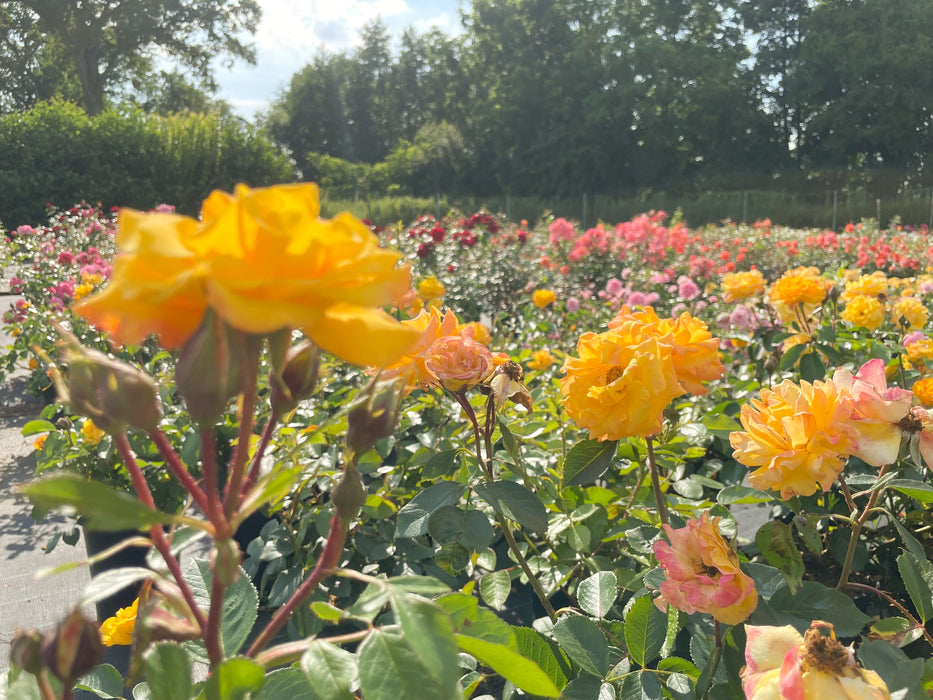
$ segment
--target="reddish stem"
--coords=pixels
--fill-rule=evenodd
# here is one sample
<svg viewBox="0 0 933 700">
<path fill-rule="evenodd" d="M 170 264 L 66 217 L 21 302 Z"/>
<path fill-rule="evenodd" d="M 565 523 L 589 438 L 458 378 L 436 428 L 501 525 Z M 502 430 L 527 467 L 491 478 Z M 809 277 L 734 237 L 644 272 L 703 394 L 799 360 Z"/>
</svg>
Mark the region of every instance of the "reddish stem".
<svg viewBox="0 0 933 700">
<path fill-rule="evenodd" d="M 331 520 L 329 533 L 323 551 L 310 575 L 296 591 L 285 605 L 279 610 L 253 643 L 247 653 L 247 657 L 254 657 L 268 645 L 275 635 L 287 622 L 292 613 L 306 601 L 323 578 L 336 567 L 342 554 L 348 533 L 348 529 L 336 511 Z"/>
<path fill-rule="evenodd" d="M 224 511 L 228 520 L 232 519 L 242 496 L 242 487 L 245 476 L 249 452 L 250 439 L 253 433 L 254 417 L 257 401 L 257 385 L 259 365 L 259 346 L 257 338 L 247 336 L 245 340 L 244 367 L 241 379 L 241 401 L 239 415 L 239 428 L 238 439 L 233 456 L 224 495 Z"/>
<path fill-rule="evenodd" d="M 278 416 L 277 412 L 273 410 L 269 418 L 262 431 L 259 444 L 253 457 L 251 465 L 242 490 L 241 502 L 255 485 L 258 480 L 262 460 L 270 442 L 276 425 L 278 421 Z"/>
<path fill-rule="evenodd" d="M 203 633 L 207 626 L 207 620 L 195 601 L 193 594 L 182 574 L 179 562 L 172 553 L 170 545 L 160 524 L 156 524 L 150 527 L 150 535 L 156 548 L 160 552 L 175 580 Z M 135 490 L 141 501 L 153 511 L 157 511 L 154 501 L 148 486 L 131 448 L 126 433 L 122 432 L 112 437 L 113 441 L 119 452 L 126 466 Z"/>
<path fill-rule="evenodd" d="M 205 644 L 212 668 L 223 661 L 224 652 L 222 647 L 220 629 L 222 617 L 225 586 L 221 583 L 216 571 L 213 571 L 210 599 L 210 608 L 207 625 Z"/>
<path fill-rule="evenodd" d="M 207 498 L 204 492 L 191 475 L 173 448 L 165 433 L 160 428 L 154 428 L 148 435 L 156 446 L 175 477 L 192 497 L 197 506 L 204 512 L 208 512 Z"/>
<path fill-rule="evenodd" d="M 202 446 L 202 457 L 207 505 L 206 514 L 214 526 L 217 539 L 228 539 L 232 534 L 228 519 L 226 518 L 220 496 L 218 474 L 216 441 L 212 427 L 202 426 L 200 431 Z"/>
</svg>

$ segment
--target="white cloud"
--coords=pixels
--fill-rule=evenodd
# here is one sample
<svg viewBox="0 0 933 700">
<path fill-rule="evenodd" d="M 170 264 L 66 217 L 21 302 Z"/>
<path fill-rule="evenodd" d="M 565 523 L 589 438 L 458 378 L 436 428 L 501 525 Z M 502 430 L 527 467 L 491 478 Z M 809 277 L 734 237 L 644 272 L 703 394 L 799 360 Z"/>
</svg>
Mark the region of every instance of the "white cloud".
<svg viewBox="0 0 933 700">
<path fill-rule="evenodd" d="M 428 4 L 436 16 L 428 18 L 404 0 L 259 0 L 263 15 L 256 33 L 252 38 L 257 54 L 257 65 L 253 67 L 238 61 L 231 69 L 217 68 L 221 96 L 228 100 L 241 115 L 249 117 L 262 110 L 288 82 L 292 75 L 309 62 L 321 51 L 334 52 L 354 47 L 359 43 L 359 33 L 366 23 L 381 17 L 396 38 L 405 27 L 412 26 L 420 32 L 435 27 L 446 32 L 456 31 L 456 0 L 433 0 Z M 417 5 L 423 8 L 426 3 L 412 0 Z"/>
</svg>

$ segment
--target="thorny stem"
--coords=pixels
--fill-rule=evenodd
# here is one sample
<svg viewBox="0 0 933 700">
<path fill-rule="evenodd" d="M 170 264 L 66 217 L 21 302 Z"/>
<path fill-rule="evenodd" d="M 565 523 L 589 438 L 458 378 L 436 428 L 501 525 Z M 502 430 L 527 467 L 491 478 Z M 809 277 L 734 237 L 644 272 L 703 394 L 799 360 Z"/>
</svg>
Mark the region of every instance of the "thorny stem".
<svg viewBox="0 0 933 700">
<path fill-rule="evenodd" d="M 188 471 L 187 468 L 173 448 L 165 433 L 159 428 L 154 428 L 148 435 L 156 446 L 174 476 L 191 496 L 198 507 L 207 515 L 208 511 L 207 496 Z"/>
<path fill-rule="evenodd" d="M 212 668 L 223 661 L 224 652 L 221 642 L 220 626 L 222 617 L 225 586 L 221 581 L 215 570 L 212 579 L 210 598 L 210 606 L 205 641 L 206 649 Z"/>
<path fill-rule="evenodd" d="M 912 615 L 909 610 L 892 596 L 883 590 L 864 584 L 847 582 L 846 587 L 873 593 L 883 598 L 902 613 L 916 629 L 920 629 L 924 637 L 930 646 L 933 647 L 933 637 L 923 624 Z"/>
<path fill-rule="evenodd" d="M 660 487 L 658 470 L 653 449 L 653 440 L 650 436 L 646 438 L 647 452 L 647 459 L 654 495 L 658 506 L 659 516 L 662 524 L 667 524 L 668 520 L 668 513 L 665 499 Z"/>
<path fill-rule="evenodd" d="M 171 549 L 161 525 L 157 524 L 150 527 L 150 535 L 155 546 L 165 561 L 190 609 L 203 633 L 207 627 L 207 620 L 195 601 L 191 590 L 184 578 L 177 558 L 172 554 Z M 141 501 L 152 510 L 156 510 L 153 498 L 140 468 L 133 453 L 126 434 L 122 432 L 112 437 L 113 441 L 119 452 L 126 466 L 135 489 Z"/>
<path fill-rule="evenodd" d="M 850 516 L 857 512 L 857 507 L 855 503 L 851 492 L 842 474 L 840 474 L 839 477 L 840 486 L 845 500 L 849 508 Z"/>
<path fill-rule="evenodd" d="M 201 426 L 202 458 L 206 495 L 208 508 L 206 514 L 213 525 L 215 529 L 217 539 L 228 539 L 232 535 L 229 522 L 225 515 L 220 497 L 219 487 L 216 442 L 212 428 L 208 426 Z"/>
<path fill-rule="evenodd" d="M 851 533 L 839 580 L 836 586 L 836 590 L 841 590 L 846 587 L 861 530 L 873 510 L 875 504 L 880 494 L 881 489 L 872 492 L 865 507 L 851 527 Z M 889 469 L 890 465 L 883 465 L 878 474 L 878 479 L 881 479 Z M 843 482 L 840 474 L 840 481 Z"/>
<path fill-rule="evenodd" d="M 715 644 L 708 659 L 709 673 L 706 687 L 703 689 L 702 696 L 703 700 L 708 700 L 710 691 L 713 684 L 713 680 L 722 656 L 722 640 L 719 620 L 714 621 L 715 639 Z"/>
<path fill-rule="evenodd" d="M 295 592 L 286 604 L 281 608 L 277 612 L 250 647 L 246 655 L 250 657 L 256 657 L 269 643 L 275 635 L 286 623 L 293 612 L 304 603 L 324 577 L 335 569 L 342 554 L 348 533 L 348 529 L 341 519 L 336 510 L 331 520 L 329 533 L 323 550 L 314 568 L 309 576 Z"/>
<path fill-rule="evenodd" d="M 277 412 L 273 410 L 269 418 L 262 431 L 259 444 L 253 458 L 243 489 L 241 501 L 255 485 L 258 480 L 262 460 L 270 442 L 279 417 Z"/>
<path fill-rule="evenodd" d="M 259 354 L 260 350 L 259 339 L 253 336 L 246 336 L 244 340 L 244 366 L 241 378 L 241 398 L 238 417 L 239 427 L 238 440 L 233 455 L 231 468 L 228 474 L 228 479 L 224 494 L 224 511 L 228 520 L 232 518 L 240 501 L 243 481 L 245 477 L 249 453 L 250 441 L 253 431 L 258 390 L 257 385 L 259 366 Z"/>
</svg>

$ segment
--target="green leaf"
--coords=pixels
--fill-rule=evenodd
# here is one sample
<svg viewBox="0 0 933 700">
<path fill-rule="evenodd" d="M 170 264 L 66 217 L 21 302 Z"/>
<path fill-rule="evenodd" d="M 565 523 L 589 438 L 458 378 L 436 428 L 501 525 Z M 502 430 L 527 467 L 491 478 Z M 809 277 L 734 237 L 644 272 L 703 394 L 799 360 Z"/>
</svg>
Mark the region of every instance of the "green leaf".
<svg viewBox="0 0 933 700">
<path fill-rule="evenodd" d="M 615 456 L 618 442 L 614 441 L 582 440 L 571 447 L 567 454 L 562 466 L 561 477 L 561 487 L 593 483 L 609 468 Z"/>
<path fill-rule="evenodd" d="M 500 417 L 498 421 L 502 441 L 503 445 L 515 463 L 516 465 L 521 464 L 521 455 L 519 446 L 513 434 Z"/>
<path fill-rule="evenodd" d="M 907 528 L 896 519 L 891 520 L 897 529 L 907 551 L 913 554 L 914 556 L 924 560 L 927 558 L 924 546 L 907 530 Z"/>
<path fill-rule="evenodd" d="M 191 696 L 191 665 L 188 655 L 183 647 L 178 644 L 170 642 L 160 642 L 150 647 L 145 654 L 146 677 L 148 681 L 150 693 L 156 700 L 188 700 Z"/>
<path fill-rule="evenodd" d="M 793 524 L 795 529 L 809 550 L 815 554 L 820 554 L 822 550 L 822 545 L 817 528 L 818 516 L 812 516 L 808 517 L 801 515 L 796 515 L 793 520 Z"/>
<path fill-rule="evenodd" d="M 898 557 L 897 562 L 901 578 L 914 605 L 921 622 L 925 625 L 928 620 L 933 619 L 933 566 L 926 559 L 922 560 L 909 552 L 905 552 Z"/>
<path fill-rule="evenodd" d="M 717 502 L 723 505 L 743 505 L 750 504 L 769 503 L 775 500 L 774 496 L 764 491 L 739 485 L 722 488 L 717 495 Z"/>
<path fill-rule="evenodd" d="M 422 479 L 433 479 L 448 475 L 455 470 L 457 463 L 457 459 L 461 454 L 463 450 L 457 449 L 443 451 L 436 453 L 429 458 L 422 468 Z"/>
<path fill-rule="evenodd" d="M 288 468 L 278 467 L 261 478 L 256 486 L 238 509 L 237 518 L 232 525 L 236 527 L 251 514 L 266 504 L 279 501 L 290 492 L 301 477 L 304 469 L 304 465 L 299 464 Z"/>
<path fill-rule="evenodd" d="M 250 700 L 319 700 L 320 696 L 312 689 L 307 678 L 299 668 L 284 668 L 267 673 L 264 684 L 258 693 L 253 693 Z"/>
<path fill-rule="evenodd" d="M 915 698 L 928 696 L 920 690 L 924 672 L 924 659 L 911 659 L 899 648 L 889 643 L 879 640 L 864 641 L 858 648 L 858 657 L 865 668 L 877 672 L 885 682 L 892 697 Z"/>
<path fill-rule="evenodd" d="M 538 664 L 506 646 L 458 633 L 456 637 L 460 649 L 473 656 L 479 661 L 493 670 L 522 690 L 529 694 L 555 698 L 560 695 L 560 691 L 552 680 Z M 422 695 L 414 697 L 428 697 Z"/>
<path fill-rule="evenodd" d="M 779 370 L 787 370 L 793 367 L 801 357 L 804 351 L 808 349 L 806 344 L 794 345 L 786 351 L 781 357 L 779 365 Z"/>
<path fill-rule="evenodd" d="M 391 601 L 398 621 L 407 643 L 426 667 L 430 676 L 447 694 L 456 695 L 459 666 L 457 656 L 457 647 L 450 618 L 441 607 L 421 597 L 392 590 Z"/>
<path fill-rule="evenodd" d="M 608 645 L 602 632 L 596 624 L 587 618 L 576 615 L 571 615 L 562 618 L 554 625 L 553 632 L 555 639 L 561 648 L 574 663 L 587 672 L 602 678 L 607 672 L 609 668 L 608 653 Z"/>
<path fill-rule="evenodd" d="M 872 638 L 882 640 L 901 648 L 905 647 L 920 638 L 924 630 L 903 617 L 891 617 L 882 619 L 873 624 L 870 629 Z"/>
<path fill-rule="evenodd" d="M 664 696 L 662 687 L 657 675 L 650 671 L 640 671 L 626 675 L 623 679 L 618 700 L 661 700 Z"/>
<path fill-rule="evenodd" d="M 563 689 L 560 695 L 561 700 L 598 700 L 603 681 L 598 677 L 590 675 L 582 675 L 569 682 Z"/>
<path fill-rule="evenodd" d="M 158 524 L 169 524 L 179 520 L 178 516 L 151 510 L 139 500 L 123 492 L 118 491 L 102 483 L 89 480 L 72 473 L 58 473 L 22 487 L 22 491 L 40 508 L 47 509 L 64 506 L 72 506 L 78 513 L 87 517 L 87 528 L 105 531 L 143 529 Z"/>
<path fill-rule="evenodd" d="M 812 382 L 825 379 L 826 369 L 822 358 L 817 352 L 811 352 L 803 355 L 800 359 L 800 374 L 803 381 Z"/>
<path fill-rule="evenodd" d="M 658 656 L 665 641 L 668 624 L 667 615 L 659 610 L 653 603 L 650 595 L 644 595 L 635 600 L 624 619 L 624 637 L 630 656 L 640 666 L 644 667 L 653 661 Z"/>
<path fill-rule="evenodd" d="M 222 607 L 221 626 L 221 636 L 225 655 L 232 656 L 238 652 L 249 636 L 257 617 L 258 605 L 258 595 L 248 576 L 241 569 L 240 574 L 235 582 L 226 588 Z M 194 559 L 186 566 L 184 577 L 191 587 L 196 604 L 206 613 L 210 608 L 210 595 L 212 575 L 209 562 L 201 559 Z"/>
<path fill-rule="evenodd" d="M 94 577 L 85 589 L 80 600 L 80 605 L 86 605 L 94 603 L 116 593 L 133 584 L 143 580 L 156 578 L 156 574 L 152 570 L 139 567 L 127 567 L 105 571 Z"/>
<path fill-rule="evenodd" d="M 433 577 L 427 576 L 403 575 L 386 579 L 386 585 L 408 592 L 424 595 L 433 595 L 450 592 L 450 586 Z"/>
<path fill-rule="evenodd" d="M 517 643 L 517 651 L 524 657 L 532 661 L 539 666 L 559 689 L 563 688 L 567 682 L 567 676 L 571 671 L 569 660 L 552 641 L 546 639 L 534 629 L 525 627 L 514 627 L 514 632 Z"/>
<path fill-rule="evenodd" d="M 343 610 L 323 601 L 315 601 L 310 604 L 311 611 L 322 620 L 329 621 L 337 621 L 348 617 L 348 614 Z"/>
<path fill-rule="evenodd" d="M 503 570 L 499 570 L 484 575 L 480 580 L 479 588 L 483 601 L 492 608 L 496 610 L 502 610 L 504 606 L 511 589 L 511 578 L 508 572 Z"/>
<path fill-rule="evenodd" d="M 416 537 L 426 534 L 428 530 L 428 522 L 431 514 L 443 506 L 450 505 L 459 500 L 466 488 L 463 484 L 455 482 L 440 482 L 425 489 L 399 510 L 396 528 L 396 537 Z"/>
<path fill-rule="evenodd" d="M 250 693 L 258 691 L 264 682 L 265 674 L 263 668 L 252 660 L 241 657 L 227 659 L 213 669 L 205 684 L 204 689 L 207 700 L 242 700 L 248 697 Z"/>
<path fill-rule="evenodd" d="M 499 513 L 536 532 L 544 532 L 548 525 L 548 518 L 546 508 L 538 496 L 525 487 L 515 482 L 509 481 L 495 481 L 495 482 L 479 484 L 474 488 L 475 492 L 495 509 Z"/>
<path fill-rule="evenodd" d="M 904 479 L 894 479 L 887 485 L 893 489 L 916 500 L 925 505 L 933 504 L 933 486 L 927 484 L 919 481 Z"/>
<path fill-rule="evenodd" d="M 31 420 L 26 423 L 21 430 L 22 437 L 28 437 L 35 434 L 51 432 L 57 430 L 56 426 L 49 421 L 43 420 Z"/>
<path fill-rule="evenodd" d="M 795 616 L 803 621 L 805 627 L 813 620 L 824 620 L 833 624 L 838 637 L 853 637 L 858 635 L 866 624 L 871 623 L 871 618 L 860 611 L 849 597 L 838 591 L 829 588 L 816 582 L 804 581 L 799 591 L 794 596 L 786 586 L 778 589 L 772 596 L 769 602 L 770 607 L 784 614 Z"/>
<path fill-rule="evenodd" d="M 358 653 L 359 675 L 362 694 L 368 700 L 398 700 L 406 698 L 430 698 L 440 700 L 460 700 L 459 688 L 441 688 L 403 636 L 398 628 L 386 627 L 370 633 L 360 646 Z"/>
<path fill-rule="evenodd" d="M 310 646 L 301 658 L 300 666 L 312 690 L 311 697 L 315 700 L 353 700 L 354 696 L 349 689 L 358 675 L 356 655 L 330 643 L 317 639 L 312 641 Z"/>
<path fill-rule="evenodd" d="M 705 414 L 702 419 L 702 423 L 710 434 L 728 440 L 731 433 L 742 430 L 741 424 L 733 418 L 721 412 L 711 412 Z"/>
<path fill-rule="evenodd" d="M 98 666 L 77 681 L 76 689 L 92 692 L 100 698 L 122 698 L 124 686 L 123 676 L 115 667 L 109 664 L 103 664 Z"/>
<path fill-rule="evenodd" d="M 428 521 L 428 532 L 439 544 L 448 544 L 456 542 L 475 552 L 481 551 L 490 545 L 495 537 L 495 533 L 486 515 L 477 509 L 463 510 L 456 506 L 449 505 L 441 507 L 431 514 Z"/>
<path fill-rule="evenodd" d="M 601 571 L 580 582 L 577 592 L 577 596 L 580 607 L 591 616 L 601 619 L 605 617 L 614 603 L 618 592 L 617 580 L 613 572 Z"/>
<path fill-rule="evenodd" d="M 768 521 L 761 526 L 755 536 L 755 542 L 767 562 L 780 570 L 792 592 L 799 590 L 805 570 L 802 558 L 794 542 L 792 529 L 790 525 L 779 521 Z"/>
<path fill-rule="evenodd" d="M 479 601 L 474 597 L 461 593 L 452 593 L 438 598 L 435 602 L 441 606 L 451 618 L 455 632 L 482 639 L 489 642 L 510 647 L 514 649 L 516 645 L 514 632 L 512 627 L 503 621 L 492 611 L 479 607 Z"/>
</svg>

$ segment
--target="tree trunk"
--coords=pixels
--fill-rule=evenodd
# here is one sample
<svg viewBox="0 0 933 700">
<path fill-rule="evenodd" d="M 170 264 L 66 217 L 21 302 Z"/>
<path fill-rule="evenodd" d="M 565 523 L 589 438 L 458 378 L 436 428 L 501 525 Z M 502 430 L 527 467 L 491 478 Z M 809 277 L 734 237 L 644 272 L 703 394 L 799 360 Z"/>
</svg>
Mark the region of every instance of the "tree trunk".
<svg viewBox="0 0 933 700">
<path fill-rule="evenodd" d="M 86 49 L 78 49 L 72 52 L 81 86 L 83 107 L 90 116 L 95 116 L 101 113 L 104 107 L 104 81 L 99 72 L 99 66 L 93 51 Z"/>
</svg>

